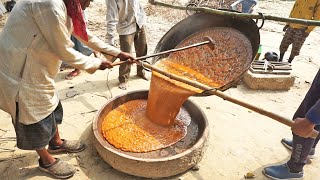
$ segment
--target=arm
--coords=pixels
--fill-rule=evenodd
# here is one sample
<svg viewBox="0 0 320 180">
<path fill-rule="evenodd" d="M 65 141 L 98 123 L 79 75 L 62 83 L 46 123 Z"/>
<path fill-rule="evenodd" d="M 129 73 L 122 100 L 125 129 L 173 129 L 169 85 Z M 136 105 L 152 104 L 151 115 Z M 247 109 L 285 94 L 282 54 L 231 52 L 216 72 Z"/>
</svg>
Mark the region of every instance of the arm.
<svg viewBox="0 0 320 180">
<path fill-rule="evenodd" d="M 107 38 L 108 42 L 110 45 L 114 45 L 114 38 L 116 31 L 116 25 L 118 24 L 119 14 L 118 6 L 115 1 L 116 0 L 106 0 L 107 9 L 107 13 L 106 17 L 107 21 Z"/>
<path fill-rule="evenodd" d="M 131 54 L 123 52 L 120 50 L 112 46 L 105 43 L 97 37 L 92 35 L 89 31 L 87 31 L 88 33 L 88 42 L 87 42 L 83 40 L 79 37 L 74 34 L 75 37 L 84 44 L 96 51 L 102 52 L 106 59 L 113 62 L 114 61 L 118 58 L 123 61 L 129 60 L 130 63 L 132 63 L 132 61 L 130 61 L 135 59 Z"/>
<path fill-rule="evenodd" d="M 33 11 L 35 15 L 34 17 L 37 24 L 42 34 L 46 40 L 50 47 L 51 51 L 55 53 L 57 57 L 62 60 L 76 68 L 83 69 L 90 73 L 94 73 L 100 66 L 102 61 L 98 58 L 88 57 L 73 49 L 73 43 L 71 42 L 68 29 L 65 24 L 68 18 L 66 12 L 65 6 L 61 3 L 55 1 L 51 1 L 47 3 L 36 3 L 33 7 Z"/>
<path fill-rule="evenodd" d="M 320 125 L 320 100 L 318 100 L 316 104 L 307 112 L 306 117 L 309 120 L 313 123 L 316 124 Z"/>
<path fill-rule="evenodd" d="M 73 35 L 80 41 L 84 44 L 91 48 L 92 49 L 99 52 L 103 53 L 104 56 L 109 60 L 115 59 L 112 57 L 116 57 L 120 54 L 121 50 L 119 50 L 119 49 L 107 44 L 97 37 L 92 34 L 89 30 L 87 30 L 88 38 L 88 42 L 87 42 L 83 40 L 79 37 L 74 34 Z"/>
<path fill-rule="evenodd" d="M 308 111 L 305 118 L 299 118 L 295 119 L 294 124 L 292 128 L 292 131 L 296 134 L 302 137 L 306 137 L 304 138 L 310 137 L 311 134 L 314 129 L 315 126 L 320 124 L 320 100 L 318 100 L 316 104 Z"/>
</svg>

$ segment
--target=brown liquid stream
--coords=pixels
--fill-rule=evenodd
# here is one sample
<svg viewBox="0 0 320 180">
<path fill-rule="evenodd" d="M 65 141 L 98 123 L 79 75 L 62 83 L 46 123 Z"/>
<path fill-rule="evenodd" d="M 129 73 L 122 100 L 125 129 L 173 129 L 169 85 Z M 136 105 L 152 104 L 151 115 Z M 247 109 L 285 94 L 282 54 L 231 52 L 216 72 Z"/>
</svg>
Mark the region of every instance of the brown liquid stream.
<svg viewBox="0 0 320 180">
<path fill-rule="evenodd" d="M 180 119 L 176 118 L 185 100 L 192 95 L 200 92 L 200 90 L 186 84 L 170 79 L 167 77 L 156 72 L 153 72 L 152 75 L 150 88 L 148 98 L 148 100 L 132 100 L 121 105 L 110 112 L 105 118 L 102 124 L 102 132 L 107 141 L 114 146 L 124 151 L 135 152 L 147 152 L 167 147 L 175 143 L 184 138 L 187 132 L 187 127 L 190 123 Z M 189 75 L 203 81 L 208 81 L 207 78 L 193 70 L 178 64 L 163 60 L 157 63 L 156 66 L 174 74 L 182 76 Z"/>
</svg>

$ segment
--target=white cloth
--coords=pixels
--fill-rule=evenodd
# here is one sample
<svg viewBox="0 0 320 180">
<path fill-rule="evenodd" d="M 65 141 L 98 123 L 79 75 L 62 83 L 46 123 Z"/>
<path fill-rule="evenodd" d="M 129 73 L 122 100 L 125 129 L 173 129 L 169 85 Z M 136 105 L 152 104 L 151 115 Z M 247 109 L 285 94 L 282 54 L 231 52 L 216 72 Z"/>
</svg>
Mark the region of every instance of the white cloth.
<svg viewBox="0 0 320 180">
<path fill-rule="evenodd" d="M 107 21 L 107 38 L 108 42 L 110 45 L 114 45 L 114 38 L 117 30 L 118 34 L 121 35 L 128 35 L 136 32 L 137 30 L 137 25 L 141 28 L 145 25 L 146 21 L 146 16 L 142 6 L 141 5 L 139 1 L 140 0 L 106 0 L 107 9 L 107 13 L 106 17 Z"/>
<path fill-rule="evenodd" d="M 16 103 L 18 101 L 19 109 L 19 122 L 26 124 L 33 124 L 43 119 L 53 112 L 59 101 L 58 95 L 55 89 L 54 79 L 59 71 L 62 60 L 76 68 L 83 69 L 90 73 L 94 73 L 101 64 L 101 60 L 97 58 L 85 56 L 72 48 L 73 44 L 70 39 L 72 31 L 72 25 L 71 18 L 67 17 L 66 7 L 63 0 L 19 0 L 10 15 L 0 35 L 0 108 L 10 114 L 15 121 Z M 88 31 L 89 42 L 82 42 L 94 50 L 106 53 L 113 56 L 117 56 L 121 51 L 105 43 L 92 35 Z"/>
</svg>

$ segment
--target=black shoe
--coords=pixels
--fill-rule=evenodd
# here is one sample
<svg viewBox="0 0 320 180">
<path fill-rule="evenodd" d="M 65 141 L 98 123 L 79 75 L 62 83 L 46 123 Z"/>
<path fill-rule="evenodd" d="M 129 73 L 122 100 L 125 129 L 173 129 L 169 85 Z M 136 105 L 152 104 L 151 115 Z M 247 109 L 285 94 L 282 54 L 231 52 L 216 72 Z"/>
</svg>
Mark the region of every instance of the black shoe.
<svg viewBox="0 0 320 180">
<path fill-rule="evenodd" d="M 298 179 L 302 179 L 303 175 L 303 171 L 296 173 L 289 172 L 291 171 L 286 163 L 282 165 L 280 165 L 265 167 L 262 172 L 268 177 L 272 179 L 278 180 L 285 179 L 289 179 L 293 180 L 293 179 L 297 180 Z"/>
<path fill-rule="evenodd" d="M 281 141 L 282 144 L 287 148 L 291 150 L 292 150 L 293 143 L 291 139 L 289 139 L 283 138 Z M 315 158 L 315 148 L 312 148 L 308 156 L 309 159 L 311 159 Z"/>
</svg>

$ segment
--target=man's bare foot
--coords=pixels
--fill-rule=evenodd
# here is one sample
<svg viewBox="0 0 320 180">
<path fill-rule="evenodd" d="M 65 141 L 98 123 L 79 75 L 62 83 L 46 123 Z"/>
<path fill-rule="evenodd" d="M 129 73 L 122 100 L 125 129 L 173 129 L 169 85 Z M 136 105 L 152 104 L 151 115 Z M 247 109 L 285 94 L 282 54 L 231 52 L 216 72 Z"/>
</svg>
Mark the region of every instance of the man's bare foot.
<svg viewBox="0 0 320 180">
<path fill-rule="evenodd" d="M 144 73 L 137 73 L 137 75 L 138 77 L 147 81 L 151 80 L 149 79 L 151 78 Z"/>
<path fill-rule="evenodd" d="M 119 87 L 120 89 L 125 90 L 127 89 L 127 83 L 125 82 L 121 83 L 120 82 Z"/>
<path fill-rule="evenodd" d="M 70 80 L 71 80 L 75 77 L 79 75 L 81 72 L 79 69 L 76 69 L 74 70 L 68 74 L 65 78 L 65 79 Z"/>
</svg>

